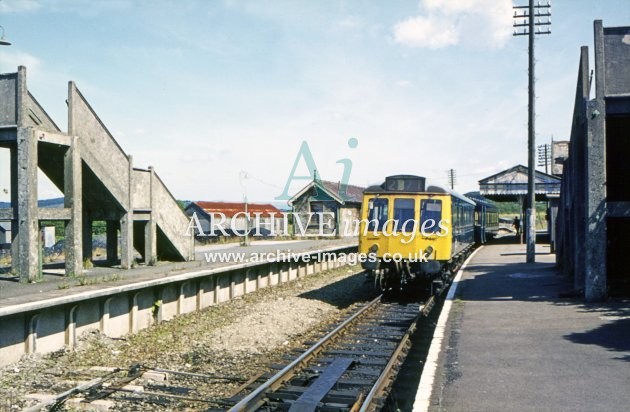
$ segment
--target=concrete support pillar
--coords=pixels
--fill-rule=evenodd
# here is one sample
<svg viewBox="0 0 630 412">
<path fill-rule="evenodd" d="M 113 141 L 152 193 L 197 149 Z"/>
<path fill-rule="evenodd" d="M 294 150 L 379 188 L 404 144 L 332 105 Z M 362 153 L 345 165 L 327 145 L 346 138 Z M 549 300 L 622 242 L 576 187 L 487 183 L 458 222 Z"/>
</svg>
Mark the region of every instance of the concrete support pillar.
<svg viewBox="0 0 630 412">
<path fill-rule="evenodd" d="M 18 273 L 19 251 L 19 243 L 17 238 L 19 231 L 19 224 L 17 204 L 18 204 L 18 167 L 17 144 L 15 144 L 10 146 L 10 198 L 14 216 L 11 222 L 11 245 L 12 267 L 12 271 L 16 274 Z"/>
<path fill-rule="evenodd" d="M 118 261 L 118 235 L 119 221 L 108 220 L 106 223 L 106 251 L 107 261 L 111 263 Z"/>
<path fill-rule="evenodd" d="M 145 249 L 144 253 L 145 259 L 145 263 L 148 265 L 153 265 L 157 260 L 156 237 L 157 239 L 156 230 L 157 230 L 155 220 L 151 219 L 146 222 L 144 231 L 145 243 L 144 241 Z"/>
<path fill-rule="evenodd" d="M 18 224 L 18 233 L 16 238 L 18 243 L 17 262 L 17 271 L 22 282 L 33 282 L 39 278 L 39 260 L 38 241 L 39 231 L 37 201 L 37 174 L 38 168 L 37 139 L 31 128 L 24 128 L 18 127 L 17 134 L 17 204 L 14 204 L 14 212 L 17 216 Z"/>
<path fill-rule="evenodd" d="M 133 212 L 128 212 L 123 215 L 120 221 L 121 237 L 121 267 L 124 269 L 130 269 L 132 265 L 133 261 L 134 254 L 133 241 Z"/>
<path fill-rule="evenodd" d="M 82 194 L 82 163 L 79 151 L 77 137 L 75 136 L 72 141 L 72 145 L 68 149 L 64 157 L 64 206 L 71 209 L 71 219 L 65 223 L 65 271 L 66 275 L 80 275 L 83 271 L 83 235 L 82 231 L 83 221 Z"/>
<path fill-rule="evenodd" d="M 133 171 L 133 159 L 131 155 L 128 155 L 128 180 L 126 184 L 128 196 L 126 205 L 127 209 L 120 221 L 121 235 L 121 267 L 124 269 L 130 269 L 132 265 L 134 256 L 133 235 L 133 217 L 132 192 L 132 186 L 131 182 Z"/>
<path fill-rule="evenodd" d="M 151 213 L 150 220 L 146 223 L 144 237 L 145 235 L 145 251 L 144 255 L 146 264 L 151 265 L 155 264 L 157 261 L 157 231 L 154 207 L 155 203 L 154 198 L 154 187 L 155 173 L 153 167 L 149 166 L 150 177 L 149 198 Z"/>
</svg>

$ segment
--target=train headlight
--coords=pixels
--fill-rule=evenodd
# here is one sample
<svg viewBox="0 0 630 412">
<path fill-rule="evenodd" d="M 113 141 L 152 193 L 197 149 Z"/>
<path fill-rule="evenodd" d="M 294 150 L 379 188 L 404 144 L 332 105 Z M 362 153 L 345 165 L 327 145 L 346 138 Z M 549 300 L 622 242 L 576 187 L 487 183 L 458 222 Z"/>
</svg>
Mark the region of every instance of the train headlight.
<svg viewBox="0 0 630 412">
<path fill-rule="evenodd" d="M 368 252 L 372 254 L 376 254 L 376 253 L 378 250 L 378 245 L 376 244 L 372 245 L 368 250 Z"/>
<path fill-rule="evenodd" d="M 428 246 L 424 251 L 424 256 L 428 257 L 433 253 L 434 249 L 433 250 L 432 246 Z"/>
</svg>

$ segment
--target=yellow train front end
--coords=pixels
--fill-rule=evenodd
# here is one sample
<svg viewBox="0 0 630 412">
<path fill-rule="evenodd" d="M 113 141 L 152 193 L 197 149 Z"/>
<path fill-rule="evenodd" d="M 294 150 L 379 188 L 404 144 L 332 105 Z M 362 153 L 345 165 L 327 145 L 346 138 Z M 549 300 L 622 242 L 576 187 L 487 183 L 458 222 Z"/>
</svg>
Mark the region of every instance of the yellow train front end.
<svg viewBox="0 0 630 412">
<path fill-rule="evenodd" d="M 461 235 L 464 231 L 463 223 L 464 205 L 460 206 L 451 193 L 438 187 L 425 187 L 424 177 L 403 175 L 388 177 L 383 185 L 370 187 L 364 193 L 359 231 L 359 252 L 363 259 L 362 265 L 374 279 L 376 283 L 382 290 L 403 289 L 413 282 L 429 285 L 436 280 L 445 282 L 451 279 L 453 259 L 462 251 L 472 245 L 472 236 L 469 245 Z M 472 231 L 472 210 L 475 204 L 471 202 L 471 227 Z M 453 216 L 457 222 L 453 226 Z"/>
</svg>

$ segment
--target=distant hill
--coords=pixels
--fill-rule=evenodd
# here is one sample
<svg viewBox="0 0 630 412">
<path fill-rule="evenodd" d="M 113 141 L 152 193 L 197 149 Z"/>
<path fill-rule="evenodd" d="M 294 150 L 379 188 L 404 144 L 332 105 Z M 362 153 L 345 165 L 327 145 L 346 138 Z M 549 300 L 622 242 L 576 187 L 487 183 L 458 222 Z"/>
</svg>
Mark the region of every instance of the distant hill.
<svg viewBox="0 0 630 412">
<path fill-rule="evenodd" d="M 64 207 L 64 198 L 55 198 L 51 199 L 43 199 L 38 201 L 38 207 L 47 208 L 60 208 Z M 266 201 L 264 202 L 251 202 L 254 203 L 260 203 L 271 204 L 277 208 L 282 211 L 289 211 L 292 209 L 287 205 L 286 201 Z M 178 202 L 183 209 L 192 201 L 189 200 L 179 200 Z M 10 208 L 12 203 L 6 202 L 0 202 L 0 208 Z"/>
<path fill-rule="evenodd" d="M 282 212 L 289 212 L 293 209 L 288 205 L 286 201 L 278 201 L 272 200 L 274 201 L 250 201 L 250 203 L 261 204 L 270 204 L 278 209 Z M 178 200 L 178 202 L 184 210 L 192 201 L 188 200 Z M 237 203 L 242 203 L 242 200 L 211 200 L 214 201 L 220 202 Z"/>
<path fill-rule="evenodd" d="M 47 208 L 60 208 L 64 207 L 64 198 L 55 198 L 51 199 L 43 199 L 38 201 L 38 207 Z M 0 202 L 0 208 L 8 208 L 12 207 L 10 202 Z"/>
</svg>

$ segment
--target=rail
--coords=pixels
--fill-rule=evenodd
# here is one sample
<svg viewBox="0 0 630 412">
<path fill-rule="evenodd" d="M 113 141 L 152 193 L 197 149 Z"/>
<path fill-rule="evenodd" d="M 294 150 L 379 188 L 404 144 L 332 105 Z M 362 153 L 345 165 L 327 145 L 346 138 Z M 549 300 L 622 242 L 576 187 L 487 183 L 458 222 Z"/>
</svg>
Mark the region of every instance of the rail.
<svg viewBox="0 0 630 412">
<path fill-rule="evenodd" d="M 397 371 L 397 366 L 401 364 L 420 315 L 425 313 L 426 305 L 383 302 L 380 295 L 350 317 L 277 373 L 236 403 L 229 412 L 253 411 L 262 408 L 266 410 L 312 411 L 327 407 L 355 411 L 375 410 L 387 395 L 387 387 L 394 381 Z"/>
<path fill-rule="evenodd" d="M 285 381 L 301 366 L 306 362 L 314 357 L 325 345 L 329 343 L 343 331 L 347 329 L 357 319 L 375 307 L 381 301 L 381 295 L 350 317 L 320 340 L 313 345 L 309 349 L 279 372 L 243 399 L 229 410 L 230 412 L 243 411 L 252 411 L 259 407 L 269 389 L 274 389 Z"/>
</svg>

